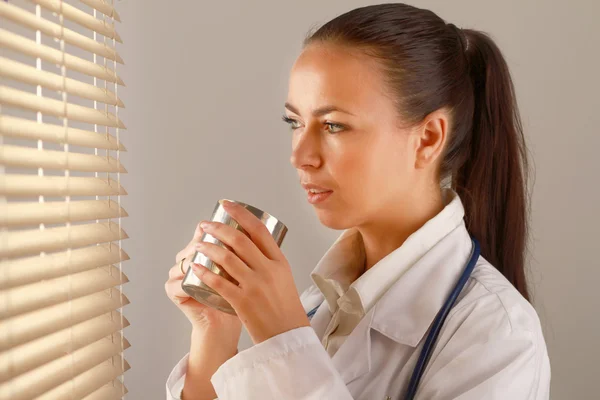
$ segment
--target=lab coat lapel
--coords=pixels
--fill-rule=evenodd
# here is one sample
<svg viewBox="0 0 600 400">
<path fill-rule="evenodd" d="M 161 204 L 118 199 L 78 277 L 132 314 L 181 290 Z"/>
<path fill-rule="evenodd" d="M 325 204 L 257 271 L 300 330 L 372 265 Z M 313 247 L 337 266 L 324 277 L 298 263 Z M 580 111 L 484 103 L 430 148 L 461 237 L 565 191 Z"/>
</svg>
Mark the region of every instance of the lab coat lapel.
<svg viewBox="0 0 600 400">
<path fill-rule="evenodd" d="M 371 337 L 370 333 L 373 314 L 374 309 L 371 309 L 361 320 L 348 336 L 331 358 L 334 365 L 341 376 L 345 385 L 369 372 L 371 368 Z M 322 338 L 329 323 L 333 316 L 324 302 L 317 310 L 311 320 L 311 325 L 319 338 Z"/>
<path fill-rule="evenodd" d="M 311 325 L 315 331 L 315 332 L 320 340 L 322 338 L 329 323 L 332 317 L 332 315 L 323 296 L 320 297 L 322 302 L 315 313 L 310 321 Z"/>
</svg>

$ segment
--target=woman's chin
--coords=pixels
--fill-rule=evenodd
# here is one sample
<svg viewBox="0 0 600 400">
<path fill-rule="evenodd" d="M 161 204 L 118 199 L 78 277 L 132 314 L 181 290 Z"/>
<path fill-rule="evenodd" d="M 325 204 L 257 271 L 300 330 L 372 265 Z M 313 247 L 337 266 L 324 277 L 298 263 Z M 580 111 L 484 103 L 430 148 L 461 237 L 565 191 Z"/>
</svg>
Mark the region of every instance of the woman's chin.
<svg viewBox="0 0 600 400">
<path fill-rule="evenodd" d="M 326 210 L 322 209 L 322 210 L 317 209 L 316 212 L 321 224 L 331 229 L 338 230 L 342 230 L 347 229 L 352 225 L 347 222 L 346 218 L 345 218 L 338 213 L 332 213 L 331 210 Z"/>
</svg>

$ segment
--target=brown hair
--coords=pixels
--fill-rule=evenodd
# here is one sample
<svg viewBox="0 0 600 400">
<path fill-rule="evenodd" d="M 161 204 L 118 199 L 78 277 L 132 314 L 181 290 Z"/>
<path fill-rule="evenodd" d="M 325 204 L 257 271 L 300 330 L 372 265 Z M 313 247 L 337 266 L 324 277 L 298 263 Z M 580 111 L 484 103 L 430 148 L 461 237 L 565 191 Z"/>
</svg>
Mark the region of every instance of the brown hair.
<svg viewBox="0 0 600 400">
<path fill-rule="evenodd" d="M 527 193 L 527 153 L 513 84 L 506 61 L 496 44 L 485 32 L 469 29 L 459 29 L 453 24 L 447 24 L 431 11 L 400 3 L 389 3 L 356 8 L 333 19 L 305 38 L 304 46 L 317 41 L 337 44 L 357 49 L 378 60 L 400 116 L 410 124 L 417 124 L 432 112 L 443 107 L 450 108 L 451 120 L 447 142 L 440 165 L 440 179 L 451 178 L 451 185 L 460 197 L 465 207 L 465 221 L 468 231 L 481 243 L 481 254 L 505 276 L 528 301 L 529 297 L 524 269 L 528 227 L 529 199 Z"/>
</svg>

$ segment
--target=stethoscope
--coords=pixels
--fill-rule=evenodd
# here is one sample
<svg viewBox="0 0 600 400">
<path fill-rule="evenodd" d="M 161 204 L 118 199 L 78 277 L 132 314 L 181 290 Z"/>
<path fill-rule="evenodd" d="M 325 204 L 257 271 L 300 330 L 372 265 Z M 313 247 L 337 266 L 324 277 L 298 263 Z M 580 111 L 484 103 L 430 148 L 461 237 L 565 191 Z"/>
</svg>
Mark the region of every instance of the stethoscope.
<svg viewBox="0 0 600 400">
<path fill-rule="evenodd" d="M 447 298 L 435 318 L 432 326 L 429 332 L 414 369 L 410 380 L 405 399 L 412 400 L 416 392 L 418 384 L 428 362 L 439 333 L 444 322 L 450 310 L 454 304 L 459 294 L 470 276 L 479 257 L 480 253 L 480 243 L 471 235 L 473 246 L 471 256 L 463 272 L 451 293 Z M 314 315 L 321 303 L 307 313 L 309 320 Z"/>
</svg>

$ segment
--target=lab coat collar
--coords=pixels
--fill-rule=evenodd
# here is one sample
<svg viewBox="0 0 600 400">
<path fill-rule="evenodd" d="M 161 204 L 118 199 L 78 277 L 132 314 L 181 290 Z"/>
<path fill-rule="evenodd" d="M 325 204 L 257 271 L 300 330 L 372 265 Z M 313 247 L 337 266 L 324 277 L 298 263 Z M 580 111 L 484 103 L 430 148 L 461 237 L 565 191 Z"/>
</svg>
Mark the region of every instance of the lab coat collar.
<svg viewBox="0 0 600 400">
<path fill-rule="evenodd" d="M 452 225 L 444 233 L 442 237 L 433 242 L 419 240 L 419 244 L 427 247 L 427 251 L 397 280 L 385 292 L 372 306 L 333 356 L 332 361 L 346 384 L 371 370 L 371 328 L 401 344 L 416 347 L 424 336 L 464 268 L 471 254 L 472 243 L 463 219 L 464 209 L 457 194 L 445 210 L 447 215 L 437 220 L 452 221 Z M 318 336 L 322 337 L 332 316 L 331 309 L 320 306 L 310 322 Z M 325 255 L 344 254 L 336 244 L 351 236 L 352 231 L 348 230 L 339 238 Z M 436 228 L 435 217 L 422 227 L 430 230 Z"/>
<path fill-rule="evenodd" d="M 352 282 L 356 281 L 363 274 L 365 261 L 364 246 L 360 232 L 353 227 L 344 231 L 330 247 L 310 274 L 311 279 L 322 293 L 331 313 L 333 313 L 338 306 L 338 300 L 349 288 Z"/>
<path fill-rule="evenodd" d="M 470 236 L 463 222 L 441 240 L 388 289 L 374 306 L 370 309 L 332 357 L 332 361 L 343 380 L 347 384 L 369 372 L 372 368 L 371 351 L 372 329 L 377 331 L 400 344 L 416 347 L 424 337 L 438 312 L 460 276 L 470 257 L 472 249 Z M 328 307 L 319 307 L 310 322 L 319 339 L 323 335 L 332 315 Z"/>
</svg>

